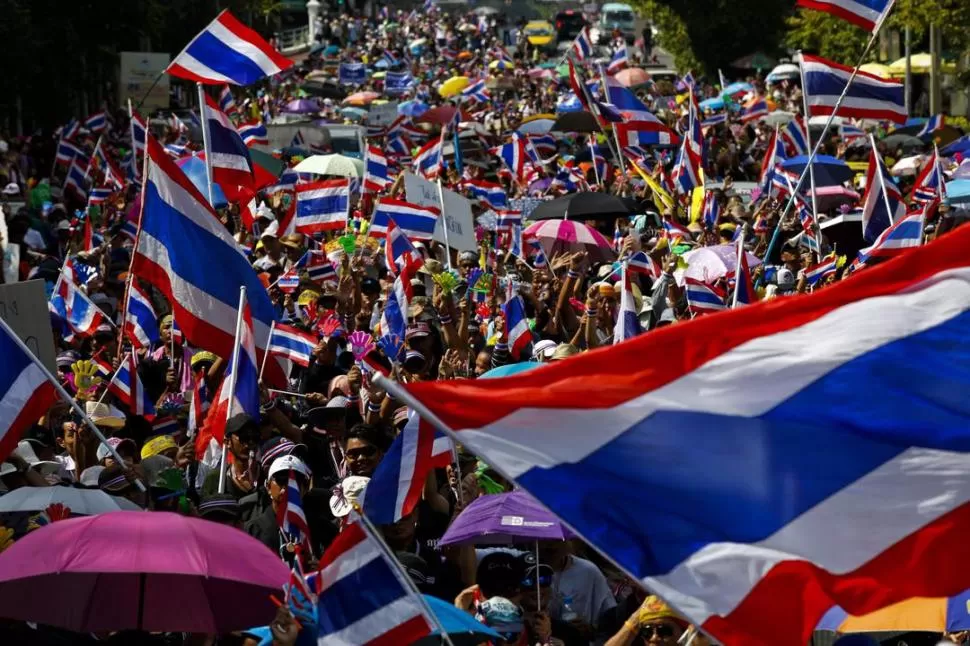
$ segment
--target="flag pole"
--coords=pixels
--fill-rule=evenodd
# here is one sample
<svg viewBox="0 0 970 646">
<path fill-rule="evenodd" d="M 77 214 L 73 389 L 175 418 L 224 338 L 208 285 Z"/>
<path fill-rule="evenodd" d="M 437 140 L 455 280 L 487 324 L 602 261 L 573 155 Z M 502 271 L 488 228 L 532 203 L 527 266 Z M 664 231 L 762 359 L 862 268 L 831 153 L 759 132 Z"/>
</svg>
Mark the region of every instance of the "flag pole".
<svg viewBox="0 0 970 646">
<path fill-rule="evenodd" d="M 202 129 L 207 181 L 207 195 L 210 206 L 214 207 L 214 198 L 212 160 L 212 156 L 210 136 L 206 112 L 205 93 L 202 83 L 196 83 L 197 87 L 200 115 Z"/>
<path fill-rule="evenodd" d="M 243 312 L 246 302 L 246 287 L 241 285 L 235 333 L 235 338 L 231 362 L 231 371 L 229 377 L 229 400 L 227 410 L 226 423 L 232 417 L 236 383 L 239 370 L 238 365 L 240 350 L 240 339 L 243 322 Z M 223 436 L 220 465 L 218 493 L 225 493 L 225 480 L 227 465 L 227 448 L 228 440 L 223 431 Z"/>
<path fill-rule="evenodd" d="M 744 239 L 746 231 L 746 224 L 742 224 L 741 230 L 738 239 L 738 244 L 735 273 L 735 287 L 732 300 L 732 309 L 737 307 L 739 299 L 742 276 L 740 274 L 740 270 L 743 262 L 744 246 Z"/>
<path fill-rule="evenodd" d="M 451 257 L 452 253 L 450 245 L 448 229 L 448 224 L 443 197 L 443 189 L 439 171 L 439 175 L 437 182 L 439 205 L 441 212 L 441 221 L 446 250 L 446 255 L 447 265 L 449 270 L 453 269 Z"/>
<path fill-rule="evenodd" d="M 361 526 L 366 536 L 377 544 L 387 565 L 391 568 L 398 580 L 420 605 L 422 613 L 428 621 L 438 632 L 443 642 L 451 646 L 455 646 L 443 625 L 408 574 L 403 569 L 377 529 L 366 516 L 358 503 L 354 501 L 353 506 L 357 517 L 361 522 Z"/>
<path fill-rule="evenodd" d="M 806 144 L 808 149 L 812 150 L 811 135 L 809 121 L 809 112 L 808 95 L 805 91 L 806 86 L 805 81 L 804 66 L 801 62 L 801 54 L 799 51 L 799 59 L 800 63 L 799 67 L 801 76 L 803 100 L 803 108 L 805 116 L 805 128 Z M 813 222 L 818 222 L 816 184 L 813 159 L 809 161 L 813 162 L 808 165 L 810 181 L 810 186 Z M 821 255 L 821 238 L 819 238 L 819 248 L 816 256 L 820 259 Z M 825 136 L 824 130 L 819 140 L 820 144 Z"/>
<path fill-rule="evenodd" d="M 270 354 L 269 347 L 273 334 L 275 327 L 276 322 L 274 319 L 271 323 L 266 349 L 264 352 L 263 360 L 262 360 L 258 377 L 258 383 L 262 383 L 263 376 L 267 359 Z"/>
<path fill-rule="evenodd" d="M 373 379 L 374 384 L 385 390 L 387 394 L 411 408 L 419 415 L 453 440 L 456 446 L 461 444 L 475 451 L 475 446 L 469 443 L 469 437 L 460 438 L 457 432 L 446 424 L 426 406 L 399 383 L 392 380 L 380 374 L 376 374 Z M 591 546 L 607 561 L 632 580 L 638 582 L 649 591 L 649 587 L 642 583 L 642 579 L 633 574 L 630 570 L 589 540 L 570 523 L 553 512 L 540 500 L 535 500 L 559 519 L 574 534 Z M 492 464 L 492 468 L 505 479 L 521 489 L 529 490 L 523 486 L 502 467 Z M 680 612 L 683 616 L 687 617 L 686 613 Z M 675 606 L 668 601 L 668 605 Z"/>
<path fill-rule="evenodd" d="M 46 378 L 54 387 L 59 396 L 65 401 L 97 438 L 102 445 L 106 447 L 119 465 L 124 465 L 125 461 L 114 448 L 107 441 L 103 434 L 80 406 L 66 390 L 49 370 L 33 353 L 2 317 L 0 317 L 0 327 L 30 359 L 35 366 L 40 369 Z M 148 491 L 141 479 L 137 478 L 133 481 L 142 493 Z"/>
<path fill-rule="evenodd" d="M 591 132 L 588 142 L 588 146 L 590 150 L 596 182 L 599 185 L 602 181 L 599 174 L 596 162 L 596 157 L 594 145 L 594 140 L 595 136 Z"/>
<path fill-rule="evenodd" d="M 795 187 L 796 192 L 801 189 L 809 169 L 811 168 L 824 140 L 825 136 L 840 108 L 844 102 L 849 90 L 874 43 L 885 20 L 881 20 L 876 29 L 872 34 L 838 99 L 834 108 L 829 116 L 817 141 L 809 156 L 807 167 L 803 170 Z M 779 218 L 764 256 L 765 261 L 769 259 L 780 234 L 781 224 L 790 211 L 794 204 L 796 195 L 793 193 Z M 806 135 L 809 129 L 809 114 L 804 114 Z M 885 15 L 889 14 L 892 4 L 886 10 Z M 806 90 L 803 86 L 803 95 Z"/>
<path fill-rule="evenodd" d="M 870 139 L 871 149 L 877 165 L 878 176 L 885 206 L 887 211 L 887 215 L 890 227 L 894 224 L 893 217 L 893 213 L 889 201 L 884 179 L 883 172 L 884 164 L 876 148 L 874 137 L 870 132 Z M 942 176 L 940 181 L 942 182 Z"/>
</svg>

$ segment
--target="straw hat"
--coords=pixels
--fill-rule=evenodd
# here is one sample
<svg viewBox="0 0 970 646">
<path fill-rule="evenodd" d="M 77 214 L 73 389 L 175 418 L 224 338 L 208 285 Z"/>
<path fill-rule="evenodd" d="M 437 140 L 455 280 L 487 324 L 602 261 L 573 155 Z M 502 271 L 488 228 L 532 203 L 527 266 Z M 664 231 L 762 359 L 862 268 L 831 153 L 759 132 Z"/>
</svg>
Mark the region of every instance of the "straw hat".
<svg viewBox="0 0 970 646">
<path fill-rule="evenodd" d="M 85 414 L 93 421 L 95 425 L 110 428 L 122 428 L 125 424 L 125 417 L 121 412 L 107 404 L 93 401 L 87 401 L 85 405 Z"/>
</svg>

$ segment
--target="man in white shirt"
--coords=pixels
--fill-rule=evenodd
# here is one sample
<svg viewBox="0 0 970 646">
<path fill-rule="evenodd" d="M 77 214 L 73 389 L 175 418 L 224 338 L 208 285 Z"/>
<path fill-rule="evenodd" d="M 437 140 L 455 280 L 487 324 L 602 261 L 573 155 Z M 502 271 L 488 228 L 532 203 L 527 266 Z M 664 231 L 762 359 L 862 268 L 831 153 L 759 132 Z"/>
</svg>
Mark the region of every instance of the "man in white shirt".
<svg viewBox="0 0 970 646">
<path fill-rule="evenodd" d="M 583 634 L 587 638 L 592 638 L 602 613 L 616 606 L 616 601 L 602 572 L 591 561 L 571 555 L 569 542 L 562 541 L 540 542 L 540 562 L 551 566 L 555 573 L 553 579 L 552 589 L 557 593 L 558 601 L 551 610 L 554 619 L 562 619 L 564 599 L 571 599 L 569 605 L 578 617 L 572 622 Z"/>
</svg>

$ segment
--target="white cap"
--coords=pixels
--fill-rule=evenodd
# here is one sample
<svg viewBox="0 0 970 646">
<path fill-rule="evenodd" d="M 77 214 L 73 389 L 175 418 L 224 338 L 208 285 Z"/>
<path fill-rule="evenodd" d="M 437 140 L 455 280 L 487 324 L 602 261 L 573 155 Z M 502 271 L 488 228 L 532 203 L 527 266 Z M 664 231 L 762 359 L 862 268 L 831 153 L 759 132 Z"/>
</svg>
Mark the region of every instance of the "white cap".
<svg viewBox="0 0 970 646">
<path fill-rule="evenodd" d="M 282 471 L 295 471 L 310 479 L 311 473 L 309 467 L 298 457 L 292 454 L 282 456 L 275 459 L 269 467 L 267 478 L 270 479 L 276 474 Z"/>
<path fill-rule="evenodd" d="M 12 182 L 6 185 L 2 190 L 3 195 L 20 195 L 20 189 L 18 183 Z"/>
<path fill-rule="evenodd" d="M 557 345 L 555 341 L 544 339 L 535 343 L 533 350 L 533 356 L 537 358 L 543 358 L 547 359 L 551 357 L 554 352 Z"/>
<path fill-rule="evenodd" d="M 329 503 L 331 511 L 335 517 L 340 518 L 347 516 L 353 508 L 352 502 L 363 502 L 363 495 L 370 478 L 362 476 L 347 476 L 334 491 L 334 495 L 330 499 Z"/>
</svg>

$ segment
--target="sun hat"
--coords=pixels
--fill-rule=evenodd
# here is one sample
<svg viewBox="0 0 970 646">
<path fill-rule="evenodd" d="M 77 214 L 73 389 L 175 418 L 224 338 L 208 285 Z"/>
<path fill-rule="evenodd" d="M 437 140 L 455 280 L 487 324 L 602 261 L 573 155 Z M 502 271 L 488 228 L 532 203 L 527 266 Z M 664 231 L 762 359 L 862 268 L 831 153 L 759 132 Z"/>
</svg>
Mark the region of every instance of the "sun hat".
<svg viewBox="0 0 970 646">
<path fill-rule="evenodd" d="M 556 341 L 544 339 L 534 343 L 533 354 L 534 358 L 541 360 L 542 359 L 548 359 L 552 357 L 557 347 Z"/>
<path fill-rule="evenodd" d="M 159 435 L 145 442 L 141 450 L 141 457 L 143 460 L 162 453 L 167 450 L 179 448 L 173 438 L 169 435 Z"/>
<path fill-rule="evenodd" d="M 118 447 L 125 443 L 129 444 L 132 451 L 134 452 L 137 448 L 134 442 L 130 439 L 126 438 L 113 437 L 107 439 L 107 444 L 100 444 L 97 450 L 96 455 L 97 461 L 99 462 L 112 455 L 109 446 L 118 452 Z"/>
<path fill-rule="evenodd" d="M 331 511 L 336 518 L 342 518 L 347 516 L 353 508 L 353 502 L 362 502 L 363 495 L 370 478 L 363 476 L 348 476 L 333 489 L 333 494 L 330 499 L 329 504 Z"/>
<path fill-rule="evenodd" d="M 661 599 L 654 595 L 649 595 L 641 605 L 637 613 L 637 623 L 641 626 L 660 620 L 670 620 L 685 629 L 688 623 L 681 617 L 668 605 Z"/>
<path fill-rule="evenodd" d="M 109 428 L 122 428 L 125 424 L 125 417 L 121 412 L 108 404 L 91 401 L 87 401 L 85 405 L 85 413 L 93 422 L 97 426 L 101 426 Z"/>
</svg>

